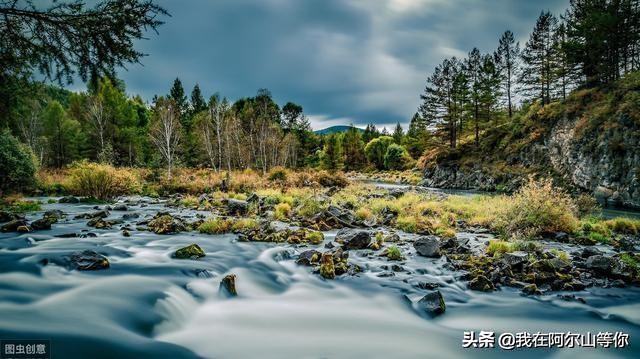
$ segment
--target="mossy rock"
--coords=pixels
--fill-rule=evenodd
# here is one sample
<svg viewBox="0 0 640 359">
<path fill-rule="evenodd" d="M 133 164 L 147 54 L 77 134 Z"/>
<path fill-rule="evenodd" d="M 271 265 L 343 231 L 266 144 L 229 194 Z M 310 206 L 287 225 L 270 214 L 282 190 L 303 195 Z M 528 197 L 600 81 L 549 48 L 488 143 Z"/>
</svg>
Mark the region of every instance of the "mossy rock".
<svg viewBox="0 0 640 359">
<path fill-rule="evenodd" d="M 201 247 L 196 244 L 192 244 L 190 245 L 179 249 L 174 253 L 174 257 L 178 259 L 185 259 L 200 258 L 205 256 L 205 252 L 201 249 Z"/>
</svg>

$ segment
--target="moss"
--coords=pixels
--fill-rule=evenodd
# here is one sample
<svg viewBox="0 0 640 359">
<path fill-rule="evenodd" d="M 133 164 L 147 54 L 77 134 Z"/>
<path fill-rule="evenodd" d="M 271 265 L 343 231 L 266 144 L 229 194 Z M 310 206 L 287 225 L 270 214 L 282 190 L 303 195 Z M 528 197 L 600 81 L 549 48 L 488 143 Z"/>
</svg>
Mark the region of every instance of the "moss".
<svg viewBox="0 0 640 359">
<path fill-rule="evenodd" d="M 216 234 L 227 233 L 231 231 L 232 221 L 223 218 L 218 217 L 214 218 L 208 219 L 204 222 L 197 228 L 200 233 L 212 234 Z"/>
<path fill-rule="evenodd" d="M 8 198 L 10 199 L 0 200 L 0 209 L 3 210 L 14 213 L 25 213 L 37 211 L 41 210 L 41 203 L 37 201 L 33 201 L 18 199 Z"/>
<path fill-rule="evenodd" d="M 191 244 L 191 245 L 178 249 L 174 254 L 175 259 L 176 258 L 181 259 L 200 258 L 205 256 L 205 252 L 196 244 Z"/>
<path fill-rule="evenodd" d="M 305 240 L 312 244 L 316 245 L 322 243 L 324 239 L 324 236 L 322 232 L 316 231 L 307 231 L 305 234 Z"/>
<path fill-rule="evenodd" d="M 324 253 L 321 258 L 321 262 L 319 270 L 322 277 L 326 279 L 334 279 L 336 274 L 335 272 L 335 268 L 332 254 L 330 253 Z"/>
</svg>

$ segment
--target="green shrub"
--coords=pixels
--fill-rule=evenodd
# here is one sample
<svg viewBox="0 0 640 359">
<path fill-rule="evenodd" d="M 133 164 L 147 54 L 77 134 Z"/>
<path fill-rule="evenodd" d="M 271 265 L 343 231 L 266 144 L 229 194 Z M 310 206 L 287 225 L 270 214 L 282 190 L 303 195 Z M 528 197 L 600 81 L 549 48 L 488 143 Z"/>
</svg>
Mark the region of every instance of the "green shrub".
<svg viewBox="0 0 640 359">
<path fill-rule="evenodd" d="M 274 167 L 270 172 L 268 176 L 269 181 L 282 183 L 286 182 L 287 178 L 287 170 L 281 167 Z"/>
<path fill-rule="evenodd" d="M 496 240 L 491 240 L 489 244 L 486 249 L 486 254 L 490 256 L 498 257 L 505 253 L 509 253 L 514 251 L 514 247 L 512 243 L 506 241 Z"/>
<path fill-rule="evenodd" d="M 316 231 L 307 231 L 305 235 L 305 239 L 312 244 L 319 244 L 323 242 L 324 238 L 324 236 L 322 232 Z"/>
<path fill-rule="evenodd" d="M 280 220 L 284 220 L 288 219 L 291 215 L 291 205 L 287 203 L 279 203 L 275 206 L 274 213 L 274 218 Z"/>
<path fill-rule="evenodd" d="M 84 161 L 74 163 L 71 167 L 68 187 L 74 194 L 84 196 L 92 197 L 101 200 L 109 200 L 116 196 L 133 194 L 141 192 L 141 186 L 135 175 L 127 169 L 115 168 L 111 165 L 94 163 Z"/>
<path fill-rule="evenodd" d="M 347 186 L 349 182 L 342 172 L 336 172 L 330 173 L 327 171 L 323 170 L 317 172 L 314 177 L 316 182 L 323 187 L 336 187 L 343 188 Z"/>
<path fill-rule="evenodd" d="M 366 144 L 365 149 L 365 154 L 367 158 L 376 168 L 380 170 L 384 169 L 385 165 L 385 156 L 387 152 L 388 147 L 392 145 L 394 142 L 393 138 L 389 136 L 381 136 L 371 140 Z"/>
<path fill-rule="evenodd" d="M 394 143 L 394 144 L 389 145 L 384 156 L 384 168 L 392 170 L 400 170 L 406 168 L 407 164 L 411 162 L 411 159 L 406 149 L 402 146 Z"/>
<path fill-rule="evenodd" d="M 604 225 L 608 228 L 617 233 L 628 234 L 632 234 L 634 235 L 640 233 L 640 220 L 633 219 L 624 217 L 617 217 L 604 222 Z"/>
<path fill-rule="evenodd" d="M 36 165 L 32 153 L 26 146 L 22 144 L 7 130 L 0 131 L 0 193 L 11 192 L 19 192 L 33 186 L 35 182 Z"/>
<path fill-rule="evenodd" d="M 387 258 L 391 260 L 400 260 L 404 259 L 404 258 L 401 251 L 400 250 L 397 246 L 389 246 L 387 249 Z"/>
<path fill-rule="evenodd" d="M 550 179 L 535 181 L 531 180 L 504 203 L 503 207 L 498 210 L 495 226 L 505 235 L 520 236 L 527 238 L 533 237 L 546 232 L 561 232 L 574 233 L 577 229 L 579 224 L 576 215 L 576 207 L 571 197 L 564 191 L 553 186 Z"/>
</svg>

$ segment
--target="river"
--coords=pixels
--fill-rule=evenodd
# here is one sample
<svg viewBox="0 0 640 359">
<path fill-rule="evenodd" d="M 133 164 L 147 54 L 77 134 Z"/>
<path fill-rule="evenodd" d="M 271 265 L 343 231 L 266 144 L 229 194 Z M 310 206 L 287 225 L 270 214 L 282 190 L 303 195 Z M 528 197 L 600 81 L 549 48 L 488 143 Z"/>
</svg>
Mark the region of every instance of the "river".
<svg viewBox="0 0 640 359">
<path fill-rule="evenodd" d="M 204 235 L 192 232 L 169 236 L 134 230 L 125 238 L 118 227 L 97 230 L 86 226 L 87 219 L 73 219 L 76 214 L 93 211 L 93 204 L 43 204 L 43 211 L 27 214 L 29 219 L 39 219 L 45 210 L 60 209 L 68 216 L 48 230 L 21 234 L 0 232 L 0 338 L 51 339 L 52 358 L 323 358 L 429 358 L 506 357 L 514 354 L 500 349 L 462 349 L 463 331 L 527 332 L 624 332 L 630 334 L 630 346 L 624 349 L 539 349 L 519 350 L 517 355 L 524 358 L 567 358 L 640 357 L 640 288 L 592 288 L 574 293 L 586 302 L 562 300 L 557 293 L 527 298 L 511 287 L 488 293 L 470 291 L 456 273 L 449 270 L 444 258 L 432 259 L 416 256 L 411 244 L 399 245 L 408 259 L 401 263 L 404 269 L 393 272 L 382 267 L 391 264 L 384 259 L 367 255 L 365 251 L 351 251 L 350 259 L 366 268 L 363 273 L 327 281 L 312 273 L 310 268 L 296 265 L 293 256 L 306 248 L 280 244 L 239 242 L 236 235 Z M 415 284 L 420 281 L 437 282 L 447 304 L 446 313 L 434 318 L 423 315 L 412 307 L 405 298 L 418 299 L 426 292 Z M 89 272 L 72 270 L 62 265 L 64 256 L 83 249 L 92 249 L 107 256 L 112 264 L 109 269 Z M 124 213 L 137 213 L 141 218 L 124 220 L 135 228 L 135 222 L 166 209 L 188 219 L 204 212 L 164 207 L 164 202 L 143 198 L 132 201 L 127 212 L 111 212 L 110 218 L 121 218 Z M 206 257 L 196 260 L 181 260 L 170 257 L 174 250 L 195 242 L 206 252 Z M 219 281 L 227 273 L 237 274 L 238 297 L 227 298 L 219 294 Z M 64 233 L 95 233 L 97 237 L 77 238 L 60 238 Z M 491 236 L 459 233 L 476 241 L 487 241 Z M 325 243 L 333 238 L 335 231 L 325 232 Z"/>
</svg>

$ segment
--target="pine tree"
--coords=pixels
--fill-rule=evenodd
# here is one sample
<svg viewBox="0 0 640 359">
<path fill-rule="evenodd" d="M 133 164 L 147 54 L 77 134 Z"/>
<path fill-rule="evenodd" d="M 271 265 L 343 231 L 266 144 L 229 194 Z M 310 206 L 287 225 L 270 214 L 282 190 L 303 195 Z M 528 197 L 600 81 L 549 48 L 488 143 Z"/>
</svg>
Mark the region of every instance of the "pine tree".
<svg viewBox="0 0 640 359">
<path fill-rule="evenodd" d="M 176 78 L 173 83 L 168 98 L 172 100 L 174 104 L 176 110 L 181 117 L 182 122 L 186 120 L 182 115 L 187 111 L 188 107 L 188 101 L 182 84 L 179 78 Z M 183 127 L 186 123 L 182 123 Z"/>
<path fill-rule="evenodd" d="M 480 110 L 480 105 L 482 93 L 482 72 L 483 68 L 482 57 L 478 49 L 474 48 L 469 54 L 465 62 L 465 69 L 469 81 L 470 105 L 472 108 L 472 116 L 474 121 L 475 135 L 475 141 L 477 147 L 479 144 L 479 132 Z"/>
<path fill-rule="evenodd" d="M 520 54 L 520 43 L 515 41 L 513 33 L 507 29 L 500 38 L 498 48 L 495 54 L 497 68 L 501 76 L 503 82 L 504 94 L 506 98 L 509 119 L 511 119 L 513 114 L 512 93 L 513 83 L 518 70 L 518 61 Z"/>
<path fill-rule="evenodd" d="M 479 100 L 482 113 L 482 118 L 487 122 L 494 120 L 494 125 L 497 119 L 498 101 L 501 94 L 500 88 L 501 78 L 493 56 L 485 55 L 482 59 L 482 65 L 480 73 L 480 95 Z M 479 130 L 476 126 L 476 144 L 479 144 Z"/>
<path fill-rule="evenodd" d="M 393 139 L 394 137 L 394 142 L 399 145 L 402 145 L 404 137 L 404 131 L 402 127 L 399 122 L 398 122 L 396 126 L 392 135 Z"/>
<path fill-rule="evenodd" d="M 552 98 L 552 89 L 555 84 L 557 73 L 555 66 L 555 49 L 553 45 L 554 32 L 557 26 L 557 18 L 549 12 L 542 12 L 539 17 L 532 33 L 529 38 L 521 55 L 523 65 L 520 79 L 524 96 L 532 98 L 539 98 L 543 104 L 547 104 L 551 102 Z"/>
<path fill-rule="evenodd" d="M 191 93 L 191 115 L 198 113 L 207 109 L 207 104 L 201 92 L 200 88 L 198 84 L 195 84 L 195 85 Z"/>
<path fill-rule="evenodd" d="M 352 125 L 348 129 L 344 134 L 342 140 L 344 163 L 345 168 L 349 170 L 355 170 L 360 169 L 366 165 L 366 159 L 364 153 L 364 143 L 360 131 Z"/>
</svg>

